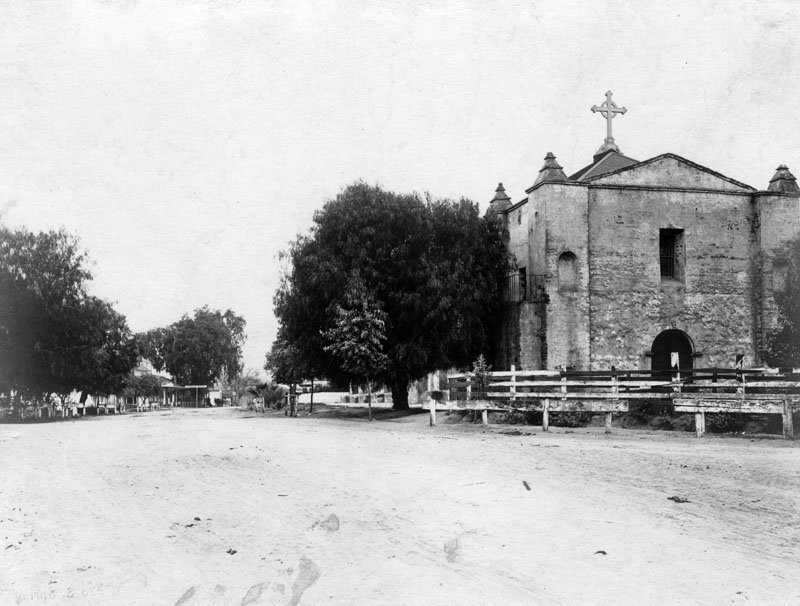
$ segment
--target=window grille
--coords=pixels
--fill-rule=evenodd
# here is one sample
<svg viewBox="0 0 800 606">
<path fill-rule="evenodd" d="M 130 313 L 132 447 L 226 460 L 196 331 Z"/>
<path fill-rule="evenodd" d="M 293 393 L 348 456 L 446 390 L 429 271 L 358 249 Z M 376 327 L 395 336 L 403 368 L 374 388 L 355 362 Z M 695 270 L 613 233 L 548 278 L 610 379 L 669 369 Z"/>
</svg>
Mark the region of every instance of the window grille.
<svg viewBox="0 0 800 606">
<path fill-rule="evenodd" d="M 660 230 L 660 272 L 662 277 L 672 278 L 676 278 L 676 265 L 675 261 L 676 237 L 675 233 L 667 230 Z"/>
</svg>

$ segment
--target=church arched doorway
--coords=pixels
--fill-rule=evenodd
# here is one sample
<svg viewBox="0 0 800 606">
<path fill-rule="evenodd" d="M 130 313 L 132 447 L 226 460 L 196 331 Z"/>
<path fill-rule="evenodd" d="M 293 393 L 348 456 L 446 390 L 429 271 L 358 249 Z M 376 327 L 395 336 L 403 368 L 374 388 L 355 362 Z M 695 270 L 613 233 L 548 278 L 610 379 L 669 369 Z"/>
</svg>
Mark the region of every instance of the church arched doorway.
<svg viewBox="0 0 800 606">
<path fill-rule="evenodd" d="M 680 330 L 674 329 L 670 329 L 660 333 L 655 339 L 652 346 L 651 370 L 656 371 L 670 371 L 672 368 L 672 354 L 677 353 L 679 361 L 679 368 L 683 370 L 692 368 L 693 364 L 693 349 L 691 341 L 686 333 Z"/>
</svg>

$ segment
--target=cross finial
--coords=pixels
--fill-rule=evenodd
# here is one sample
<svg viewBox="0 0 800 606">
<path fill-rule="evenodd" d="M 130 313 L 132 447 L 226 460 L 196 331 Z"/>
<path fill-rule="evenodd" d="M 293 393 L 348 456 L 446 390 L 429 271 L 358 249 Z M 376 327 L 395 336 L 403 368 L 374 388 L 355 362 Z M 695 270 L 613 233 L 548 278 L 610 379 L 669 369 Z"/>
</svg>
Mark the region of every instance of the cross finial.
<svg viewBox="0 0 800 606">
<path fill-rule="evenodd" d="M 600 112 L 605 117 L 607 124 L 607 135 L 603 144 L 595 155 L 603 153 L 610 150 L 621 152 L 615 142 L 612 133 L 612 119 L 618 114 L 625 114 L 628 108 L 622 107 L 618 107 L 612 99 L 612 91 L 608 90 L 605 94 L 607 100 L 599 106 L 595 105 L 590 109 L 594 113 Z"/>
</svg>

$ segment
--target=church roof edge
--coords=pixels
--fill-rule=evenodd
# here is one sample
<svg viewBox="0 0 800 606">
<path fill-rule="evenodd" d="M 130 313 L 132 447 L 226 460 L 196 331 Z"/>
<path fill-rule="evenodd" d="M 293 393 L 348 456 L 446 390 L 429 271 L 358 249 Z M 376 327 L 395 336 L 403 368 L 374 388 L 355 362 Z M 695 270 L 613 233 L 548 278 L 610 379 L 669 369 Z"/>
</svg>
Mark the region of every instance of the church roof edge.
<svg viewBox="0 0 800 606">
<path fill-rule="evenodd" d="M 574 181 L 585 180 L 603 174 L 609 174 L 627 166 L 639 163 L 636 159 L 629 157 L 617 151 L 610 150 L 600 155 L 595 155 L 593 162 L 570 176 L 569 179 Z M 598 172 L 605 168 L 605 172 Z"/>
<path fill-rule="evenodd" d="M 577 181 L 568 180 L 564 181 L 541 181 L 536 183 L 524 191 L 529 194 L 533 191 L 540 188 L 542 186 L 546 185 L 575 186 L 584 187 L 588 184 Z M 527 198 L 524 200 L 527 201 Z"/>
<path fill-rule="evenodd" d="M 584 182 L 588 183 L 600 178 L 622 173 L 626 171 L 644 166 L 665 158 L 671 158 L 735 185 L 754 192 L 757 191 L 754 187 L 726 176 L 718 172 L 673 153 L 669 152 L 638 162 L 604 173 L 588 177 Z"/>
</svg>

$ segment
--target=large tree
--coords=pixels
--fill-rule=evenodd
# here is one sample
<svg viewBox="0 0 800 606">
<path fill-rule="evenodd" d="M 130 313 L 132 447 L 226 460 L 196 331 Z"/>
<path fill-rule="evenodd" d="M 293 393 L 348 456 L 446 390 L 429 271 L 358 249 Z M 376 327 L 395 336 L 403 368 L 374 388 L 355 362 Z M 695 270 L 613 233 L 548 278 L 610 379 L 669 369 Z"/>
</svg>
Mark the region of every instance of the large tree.
<svg viewBox="0 0 800 606">
<path fill-rule="evenodd" d="M 224 313 L 204 307 L 195 311 L 193 316 L 185 315 L 178 321 L 167 327 L 153 330 L 136 335 L 142 355 L 151 362 L 156 370 L 166 369 L 178 382 L 195 385 L 210 385 L 220 378 L 236 377 L 241 371 L 242 346 L 245 338 L 245 320 L 230 310 Z"/>
<path fill-rule="evenodd" d="M 54 392 L 63 396 L 76 389 L 85 393 L 107 394 L 117 391 L 136 360 L 136 350 L 133 338 L 125 320 L 109 303 L 86 293 L 86 285 L 91 276 L 85 266 L 88 260 L 80 250 L 77 239 L 63 231 L 34 233 L 24 229 L 13 230 L 0 226 L 0 390 L 15 390 L 28 396 L 38 398 Z"/>
<path fill-rule="evenodd" d="M 416 195 L 400 195 L 358 182 L 348 187 L 315 214 L 312 230 L 295 241 L 286 255 L 290 266 L 274 299 L 276 314 L 280 322 L 280 341 L 293 347 L 313 374 L 341 380 L 345 378 L 339 359 L 324 347 L 328 344 L 322 334 L 336 324 L 337 306 L 343 306 L 346 292 L 355 275 L 385 315 L 385 352 L 389 361 L 378 379 L 391 387 L 395 409 L 407 408 L 407 384 L 435 369 L 466 365 L 491 346 L 491 335 L 499 315 L 502 282 L 506 274 L 506 250 L 500 224 L 480 218 L 477 205 L 469 201 L 425 200 Z"/>
<path fill-rule="evenodd" d="M 135 334 L 140 356 L 149 361 L 157 372 L 165 371 L 166 363 L 165 359 L 167 350 L 171 343 L 169 328 L 161 327 Z"/>
</svg>

